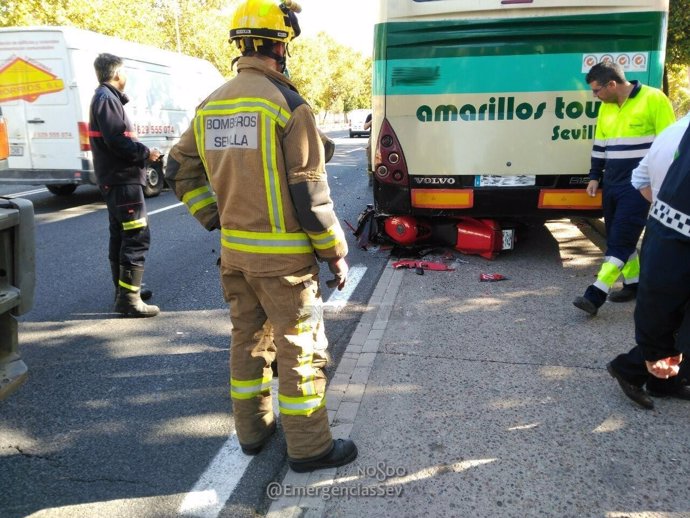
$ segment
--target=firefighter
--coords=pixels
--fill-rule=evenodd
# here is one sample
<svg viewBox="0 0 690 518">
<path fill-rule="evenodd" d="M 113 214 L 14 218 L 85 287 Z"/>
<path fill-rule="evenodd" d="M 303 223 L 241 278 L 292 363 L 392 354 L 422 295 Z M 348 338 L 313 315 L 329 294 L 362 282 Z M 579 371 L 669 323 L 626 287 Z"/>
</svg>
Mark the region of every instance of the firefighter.
<svg viewBox="0 0 690 518">
<path fill-rule="evenodd" d="M 603 205 L 607 245 L 604 261 L 594 284 L 588 286 L 583 296 L 578 297 L 572 302 L 575 306 L 594 316 L 607 299 L 613 302 L 625 302 L 635 299 L 639 280 L 640 264 L 636 247 L 644 226 L 650 204 L 631 184 L 631 174 L 648 151 L 656 135 L 675 121 L 672 105 L 663 92 L 635 81 L 627 81 L 621 67 L 615 63 L 603 62 L 592 67 L 585 78 L 594 96 L 602 102 L 599 111 L 593 148 L 587 193 L 594 198 L 600 185 L 603 184 Z M 610 288 L 623 275 L 623 289 L 609 294 Z"/>
<path fill-rule="evenodd" d="M 326 340 L 323 323 L 317 259 L 326 261 L 340 289 L 345 285 L 348 268 L 345 259 L 347 248 L 344 235 L 334 211 L 325 170 L 324 144 L 311 109 L 285 74 L 288 43 L 300 33 L 296 13 L 300 7 L 288 0 L 279 5 L 273 0 L 244 0 L 232 17 L 230 39 L 242 53 L 237 62 L 238 75 L 210 95 L 198 108 L 192 124 L 171 151 L 165 175 L 177 197 L 208 230 L 221 229 L 221 281 L 225 299 L 230 304 L 232 325 L 231 358 L 231 392 L 236 431 L 243 453 L 250 455 L 258 454 L 276 429 L 271 400 L 272 363 L 275 358 L 280 372 L 278 402 L 288 449 L 288 464 L 297 473 L 345 465 L 357 457 L 357 448 L 351 440 L 332 440 L 325 403 Z"/>
<path fill-rule="evenodd" d="M 151 291 L 141 288 L 144 271 L 145 255 L 149 248 L 150 235 L 143 191 L 146 181 L 145 160 L 156 161 L 161 157 L 159 150 L 148 148 L 137 140 L 131 123 L 123 107 L 129 100 L 124 91 L 127 79 L 122 58 L 104 52 L 95 59 L 94 66 L 99 83 L 91 102 L 90 111 L 89 134 L 97 183 L 107 205 L 109 216 L 109 257 L 113 282 L 115 286 L 115 311 L 126 317 L 153 317 L 159 313 L 159 307 L 142 302 L 151 297 Z"/>
</svg>

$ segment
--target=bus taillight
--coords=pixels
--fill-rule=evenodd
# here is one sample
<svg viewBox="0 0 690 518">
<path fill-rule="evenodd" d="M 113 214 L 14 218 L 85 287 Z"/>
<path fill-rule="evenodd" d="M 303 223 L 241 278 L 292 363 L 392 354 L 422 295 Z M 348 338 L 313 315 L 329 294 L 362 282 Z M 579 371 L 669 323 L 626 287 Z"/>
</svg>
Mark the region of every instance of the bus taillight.
<svg viewBox="0 0 690 518">
<path fill-rule="evenodd" d="M 380 131 L 376 148 L 374 172 L 377 180 L 382 183 L 407 186 L 409 181 L 406 161 L 401 146 L 395 133 L 387 120 L 384 119 Z"/>
</svg>

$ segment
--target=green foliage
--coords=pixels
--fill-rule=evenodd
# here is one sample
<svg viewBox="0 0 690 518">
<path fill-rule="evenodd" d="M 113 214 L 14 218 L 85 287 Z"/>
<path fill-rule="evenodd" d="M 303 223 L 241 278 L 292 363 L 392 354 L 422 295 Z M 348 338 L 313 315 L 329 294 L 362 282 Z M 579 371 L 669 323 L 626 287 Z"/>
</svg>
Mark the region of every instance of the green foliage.
<svg viewBox="0 0 690 518">
<path fill-rule="evenodd" d="M 371 106 L 371 58 L 366 58 L 361 54 L 337 42 L 325 33 L 320 33 L 314 38 L 298 38 L 290 45 L 292 57 L 288 61 L 291 78 L 305 98 L 317 112 L 346 112 L 358 108 L 366 108 Z"/>
<path fill-rule="evenodd" d="M 668 72 L 669 96 L 671 100 L 676 114 L 679 117 L 684 115 L 690 111 L 690 94 L 688 70 L 688 66 L 678 65 L 668 65 Z"/>
<path fill-rule="evenodd" d="M 687 37 L 690 32 L 690 0 L 670 0 L 669 11 L 669 23 L 667 39 L 667 62 L 672 65 L 686 65 L 690 64 L 690 38 Z"/>
</svg>

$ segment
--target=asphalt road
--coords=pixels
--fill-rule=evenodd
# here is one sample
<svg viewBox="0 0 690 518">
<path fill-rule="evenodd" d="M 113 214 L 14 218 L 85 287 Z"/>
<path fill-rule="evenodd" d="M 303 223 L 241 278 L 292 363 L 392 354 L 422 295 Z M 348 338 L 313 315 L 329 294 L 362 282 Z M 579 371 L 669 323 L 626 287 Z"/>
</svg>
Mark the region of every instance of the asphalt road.
<svg viewBox="0 0 690 518">
<path fill-rule="evenodd" d="M 247 463 L 221 462 L 234 429 L 228 383 L 229 317 L 217 280 L 218 234 L 205 232 L 168 191 L 148 201 L 152 239 L 145 279 L 163 313 L 154 319 L 121 319 L 111 312 L 113 295 L 107 256 L 107 214 L 96 187 L 80 187 L 70 197 L 57 197 L 35 186 L 0 186 L 0 194 L 35 191 L 24 196 L 33 201 L 36 213 L 37 288 L 33 310 L 20 319 L 19 333 L 22 355 L 30 370 L 28 382 L 0 407 L 0 517 L 167 517 L 185 515 L 240 518 L 262 516 L 268 511 L 267 485 L 281 480 L 286 470 L 284 437 L 279 432 L 261 455 Z M 540 225 L 521 228 L 516 249 L 491 262 L 473 256 L 489 273 L 530 272 L 534 278 L 530 293 L 563 283 L 562 256 L 583 265 L 595 265 L 602 257 L 591 248 L 582 250 L 569 236 Z M 352 245 L 348 262 L 362 277 L 348 299 L 333 302 L 331 291 L 323 285 L 323 298 L 332 302 L 326 313 L 326 328 L 331 347 L 333 372 L 361 317 L 388 258 L 384 252 L 365 252 Z M 348 139 L 345 131 L 334 134 L 338 151 L 328 167 L 332 194 L 340 220 L 354 223 L 371 198 L 365 168 L 364 139 Z M 222 465 L 221 480 L 238 477 L 230 492 L 203 512 L 186 511 L 185 503 L 217 463 Z M 510 312 L 492 311 L 485 325 L 473 330 L 484 336 L 495 330 L 510 330 L 517 324 Z M 420 285 L 415 302 L 403 307 L 405 314 L 416 311 L 415 304 L 433 304 L 436 296 L 429 277 L 411 276 Z M 425 336 L 454 334 L 452 313 L 425 323 Z M 608 332 L 627 340 L 630 333 L 629 319 L 605 320 Z M 595 266 L 577 271 L 582 278 L 569 280 L 584 290 Z M 533 314 L 547 319 L 552 309 L 535 297 Z M 407 318 L 391 325 L 409 327 L 414 320 Z M 538 275 L 534 275 L 534 253 L 538 254 Z M 581 317 L 574 308 L 560 308 Z M 463 290 L 463 285 L 446 287 Z"/>
<path fill-rule="evenodd" d="M 153 319 L 119 319 L 112 311 L 113 292 L 107 257 L 107 212 L 96 187 L 80 186 L 73 195 L 58 198 L 38 186 L 0 186 L 0 196 L 20 192 L 34 203 L 36 228 L 36 288 L 34 308 L 19 320 L 21 355 L 30 368 L 28 382 L 0 406 L 0 517 L 38 516 L 55 517 L 96 516 L 176 516 L 185 499 L 234 430 L 229 392 L 228 352 L 230 327 L 227 306 L 220 291 L 216 262 L 219 255 L 218 234 L 204 231 L 168 191 L 147 201 L 152 238 L 144 283 L 155 292 L 152 302 L 160 306 L 163 314 Z M 336 301 L 326 312 L 326 327 L 335 369 L 388 257 L 383 253 L 365 252 L 352 246 L 348 262 L 362 277 L 348 300 Z M 352 223 L 371 200 L 365 168 L 364 139 L 348 139 L 343 131 L 330 134 L 337 142 L 337 154 L 328 166 L 332 194 L 339 217 Z M 248 517 L 262 514 L 269 507 L 264 488 L 286 470 L 284 438 L 279 433 L 265 453 L 247 466 L 227 502 L 219 506 L 218 516 Z M 328 300 L 332 291 L 323 285 L 323 298 Z"/>
</svg>

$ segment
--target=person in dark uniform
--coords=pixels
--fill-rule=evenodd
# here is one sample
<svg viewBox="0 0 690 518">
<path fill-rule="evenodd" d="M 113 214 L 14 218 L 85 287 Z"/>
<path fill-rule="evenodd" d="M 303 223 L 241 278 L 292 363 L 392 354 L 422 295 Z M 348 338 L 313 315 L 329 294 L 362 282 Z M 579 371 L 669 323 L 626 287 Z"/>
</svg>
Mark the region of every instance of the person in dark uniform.
<svg viewBox="0 0 690 518">
<path fill-rule="evenodd" d="M 129 100 L 124 91 L 127 78 L 122 59 L 111 54 L 103 53 L 96 58 L 94 66 L 99 83 L 91 102 L 90 112 L 89 135 L 97 183 L 107 204 L 109 216 L 109 254 L 112 276 L 116 291 L 115 311 L 126 317 L 152 317 L 160 313 L 157 306 L 146 304 L 142 301 L 151 297 L 151 291 L 141 289 L 144 270 L 145 255 L 149 248 L 150 236 L 143 191 L 146 181 L 145 160 L 156 161 L 161 157 L 159 150 L 148 148 L 136 140 L 136 135 L 123 107 Z"/>
<path fill-rule="evenodd" d="M 646 227 L 641 254 L 641 267 L 635 314 L 635 335 L 637 346 L 627 353 L 620 355 L 607 365 L 607 370 L 618 382 L 626 396 L 644 408 L 651 409 L 655 405 L 649 395 L 690 400 L 690 389 L 687 385 L 689 375 L 687 362 L 683 362 L 683 356 L 690 353 L 690 128 L 684 133 L 675 156 L 652 207 Z M 646 382 L 648 392 L 643 390 Z"/>
</svg>

